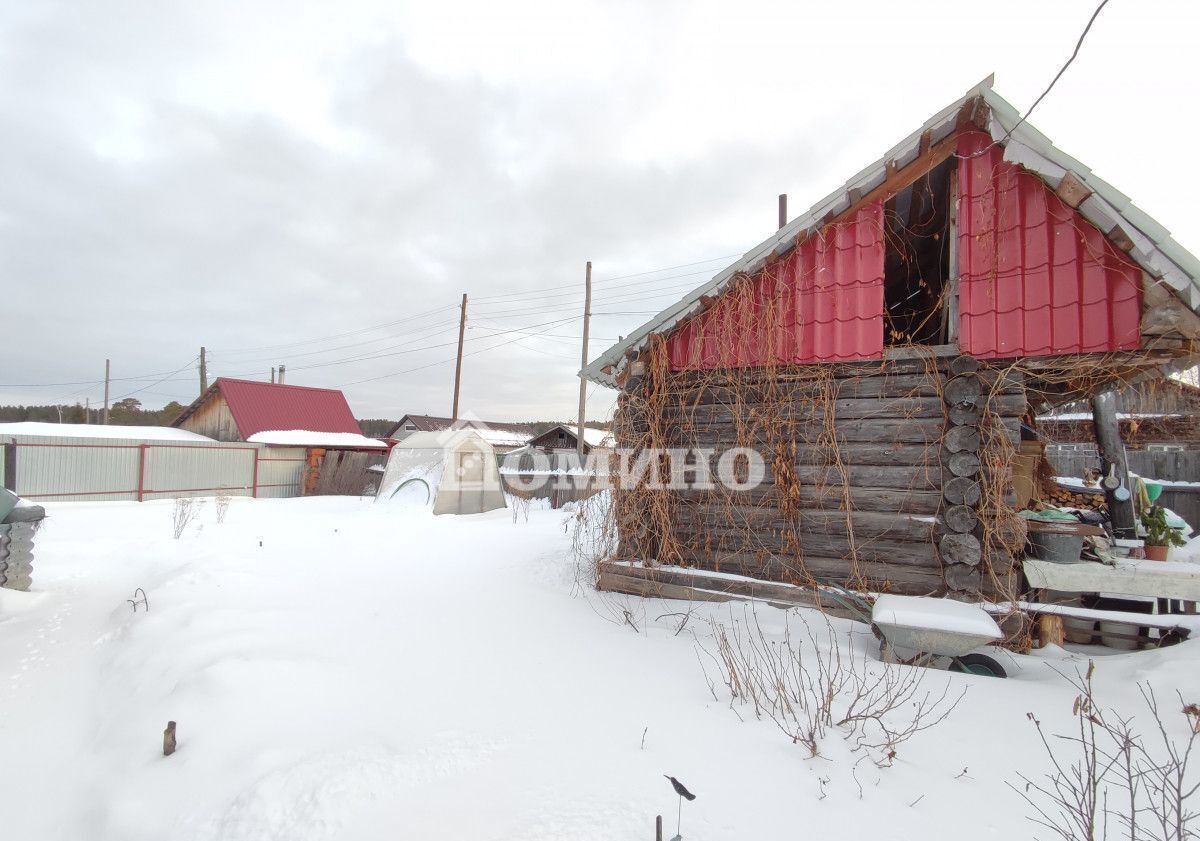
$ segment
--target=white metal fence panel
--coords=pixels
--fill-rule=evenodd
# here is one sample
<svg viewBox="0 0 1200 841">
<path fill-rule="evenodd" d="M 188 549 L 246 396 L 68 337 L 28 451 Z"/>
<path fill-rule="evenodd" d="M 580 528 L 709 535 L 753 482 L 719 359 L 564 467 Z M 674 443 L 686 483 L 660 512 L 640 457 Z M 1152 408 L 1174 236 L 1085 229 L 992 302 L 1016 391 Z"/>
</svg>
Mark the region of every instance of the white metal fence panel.
<svg viewBox="0 0 1200 841">
<path fill-rule="evenodd" d="M 258 467 L 258 497 L 265 498 L 294 497 L 300 495 L 306 466 L 306 449 L 301 447 L 295 448 L 267 448 L 260 451 Z"/>
<path fill-rule="evenodd" d="M 263 445 L 213 442 L 183 443 L 121 439 L 86 439 L 44 436 L 0 436 L 0 476 L 15 493 L 36 501 L 138 500 L 199 496 L 238 495 L 279 498 L 301 495 L 306 465 L 306 449 L 302 447 L 275 448 Z"/>
<path fill-rule="evenodd" d="M 15 456 L 15 491 L 24 497 L 34 500 L 84 500 L 105 501 L 137 499 L 138 483 L 139 449 L 136 443 L 114 439 L 91 440 L 84 444 L 75 439 L 40 439 L 36 441 L 17 442 Z"/>
<path fill-rule="evenodd" d="M 175 498 L 189 496 L 242 495 L 252 496 L 254 486 L 254 465 L 259 453 L 257 446 L 191 444 L 185 445 L 146 445 L 143 478 L 143 499 Z"/>
</svg>

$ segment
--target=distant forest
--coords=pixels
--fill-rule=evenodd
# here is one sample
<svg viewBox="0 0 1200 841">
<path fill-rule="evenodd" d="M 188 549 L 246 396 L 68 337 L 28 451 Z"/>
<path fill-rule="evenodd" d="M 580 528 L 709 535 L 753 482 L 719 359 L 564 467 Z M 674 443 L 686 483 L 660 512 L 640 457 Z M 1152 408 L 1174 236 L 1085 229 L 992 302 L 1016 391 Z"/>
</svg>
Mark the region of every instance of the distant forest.
<svg viewBox="0 0 1200 841">
<path fill-rule="evenodd" d="M 97 424 L 102 421 L 103 410 L 94 407 L 87 411 L 81 404 L 63 404 L 59 405 L 19 406 L 0 406 L 0 422 L 19 422 L 28 421 L 58 423 L 90 423 Z M 113 425 L 148 426 L 168 426 L 187 407 L 175 401 L 167 403 L 163 408 L 156 410 L 143 409 L 137 398 L 126 398 L 111 404 L 109 423 Z"/>
<path fill-rule="evenodd" d="M 103 410 L 96 408 L 86 410 L 81 404 L 21 406 L 0 406 L 0 422 L 16 422 L 29 421 L 55 423 L 101 423 Z M 110 424 L 133 426 L 168 426 L 187 407 L 174 401 L 157 410 L 144 409 L 136 398 L 126 398 L 113 404 L 110 408 Z M 358 423 L 364 436 L 377 438 L 386 435 L 398 421 L 387 419 L 359 419 Z M 538 421 L 530 423 L 539 434 L 560 423 L 572 427 L 573 421 Z M 605 428 L 604 423 L 589 421 L 586 425 L 592 428 Z"/>
</svg>

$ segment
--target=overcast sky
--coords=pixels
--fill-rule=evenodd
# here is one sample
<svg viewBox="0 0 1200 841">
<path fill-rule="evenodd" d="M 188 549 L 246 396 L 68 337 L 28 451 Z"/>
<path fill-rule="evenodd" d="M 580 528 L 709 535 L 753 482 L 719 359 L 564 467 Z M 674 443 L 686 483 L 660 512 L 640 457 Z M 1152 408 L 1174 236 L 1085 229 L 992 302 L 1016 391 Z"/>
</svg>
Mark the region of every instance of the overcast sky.
<svg viewBox="0 0 1200 841">
<path fill-rule="evenodd" d="M 996 91 L 1024 112 L 1070 53 L 1095 0 L 969 2 L 644 2 L 196 3 L 38 0 L 0 4 L 0 403 L 101 401 L 104 358 L 112 358 L 114 400 L 132 393 L 150 407 L 197 396 L 195 357 L 207 345 L 211 375 L 267 378 L 272 365 L 285 363 L 290 383 L 343 388 L 359 418 L 450 413 L 459 297 L 470 294 L 462 406 L 486 419 L 565 419 L 575 416 L 584 261 L 595 263 L 592 357 L 773 232 L 778 192 L 789 192 L 794 217 L 993 71 Z M 1200 8 L 1195 3 L 1111 0 L 1074 64 L 1030 121 L 1163 223 L 1185 247 L 1200 248 L 1199 176 L 1189 157 L 1194 140 Z M 614 392 L 595 387 L 588 405 L 593 417 L 609 412 Z"/>
</svg>

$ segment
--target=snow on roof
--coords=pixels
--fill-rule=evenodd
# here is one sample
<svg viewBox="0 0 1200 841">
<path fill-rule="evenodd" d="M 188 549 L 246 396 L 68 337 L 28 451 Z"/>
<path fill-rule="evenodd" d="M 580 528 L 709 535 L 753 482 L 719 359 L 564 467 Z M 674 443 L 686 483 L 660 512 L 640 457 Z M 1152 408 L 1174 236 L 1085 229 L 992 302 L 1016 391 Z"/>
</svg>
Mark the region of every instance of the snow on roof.
<svg viewBox="0 0 1200 841">
<path fill-rule="evenodd" d="M 199 434 L 171 427 L 88 424 L 62 424 L 43 422 L 14 422 L 0 424 L 0 436 L 39 436 L 52 437 L 147 440 L 215 443 L 213 439 Z"/>
<path fill-rule="evenodd" d="M 584 440 L 590 447 L 607 447 L 612 446 L 614 442 L 612 434 L 610 430 L 602 429 L 584 428 Z"/>
<path fill-rule="evenodd" d="M 272 445 L 338 448 L 366 448 L 385 449 L 387 445 L 378 440 L 366 437 L 360 434 L 341 432 L 322 432 L 306 430 L 270 430 L 255 433 L 247 438 L 248 442 Z"/>
<path fill-rule="evenodd" d="M 474 427 L 470 429 L 493 446 L 521 446 L 529 442 L 533 436 L 532 434 L 522 433 L 501 429 Z"/>
<path fill-rule="evenodd" d="M 1200 312 L 1200 260 L 1177 243 L 1166 229 L 1134 205 L 1129 198 L 1092 173 L 1088 167 L 1057 149 L 1049 139 L 1027 122 L 1013 106 L 993 91 L 991 76 L 930 119 L 874 163 L 701 286 L 696 288 L 608 349 L 580 371 L 580 376 L 602 385 L 617 387 L 617 374 L 628 363 L 627 352 L 642 349 L 652 334 L 667 332 L 699 311 L 703 298 L 717 296 L 736 276 L 758 274 L 772 257 L 788 253 L 800 235 L 817 230 L 827 216 L 846 212 L 863 195 L 885 182 L 891 166 L 902 167 L 918 156 L 922 138 L 928 131 L 930 144 L 938 142 L 953 134 L 961 108 L 973 99 L 981 99 L 989 107 L 988 130 L 995 142 L 1004 148 L 1004 158 L 1035 174 L 1055 189 L 1069 172 L 1091 192 L 1079 205 L 1078 211 L 1101 231 L 1122 233 L 1134 244 L 1127 254 L 1153 278 L 1160 279 L 1194 310 Z"/>
</svg>

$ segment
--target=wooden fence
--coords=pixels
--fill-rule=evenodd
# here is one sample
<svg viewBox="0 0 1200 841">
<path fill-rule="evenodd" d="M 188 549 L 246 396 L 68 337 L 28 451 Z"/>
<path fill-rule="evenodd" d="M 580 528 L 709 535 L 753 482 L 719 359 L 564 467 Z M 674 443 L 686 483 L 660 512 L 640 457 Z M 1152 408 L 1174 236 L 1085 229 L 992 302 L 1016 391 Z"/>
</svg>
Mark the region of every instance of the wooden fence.
<svg viewBox="0 0 1200 841">
<path fill-rule="evenodd" d="M 1200 451 L 1170 451 L 1126 450 L 1129 469 L 1140 476 L 1168 483 L 1200 482 Z M 1081 478 L 1086 468 L 1100 469 L 1099 456 L 1094 448 L 1084 449 L 1077 448 L 1065 449 L 1055 446 L 1047 446 L 1045 455 L 1060 476 Z M 1200 486 L 1191 487 L 1172 485 L 1164 488 L 1159 503 L 1174 511 L 1195 528 L 1200 528 Z"/>
</svg>

